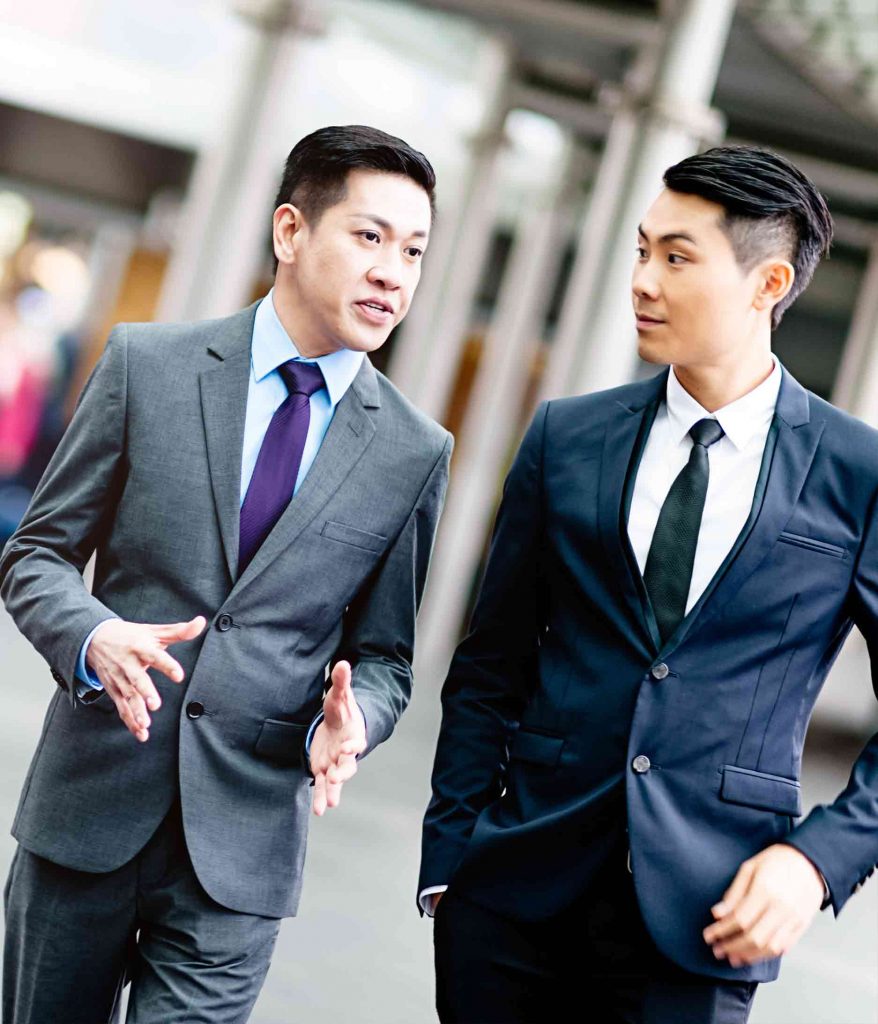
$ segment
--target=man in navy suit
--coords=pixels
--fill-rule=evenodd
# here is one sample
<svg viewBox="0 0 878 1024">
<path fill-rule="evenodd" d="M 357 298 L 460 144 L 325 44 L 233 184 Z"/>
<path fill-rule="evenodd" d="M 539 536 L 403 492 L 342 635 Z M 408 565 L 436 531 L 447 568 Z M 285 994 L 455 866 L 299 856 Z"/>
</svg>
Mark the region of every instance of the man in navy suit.
<svg viewBox="0 0 878 1024">
<path fill-rule="evenodd" d="M 854 623 L 874 650 L 878 640 L 878 433 L 807 392 L 771 354 L 771 334 L 828 249 L 833 228 L 826 204 L 811 182 L 786 160 L 753 148 L 719 148 L 683 161 L 666 171 L 663 190 L 638 227 L 632 289 L 641 357 L 670 367 L 648 381 L 540 405 L 509 474 L 471 631 L 456 653 L 443 692 L 443 717 L 424 832 L 419 904 L 435 917 L 437 1004 L 443 1022 L 551 1021 L 560 1004 L 581 1003 L 581 1021 L 738 1024 L 747 1020 L 757 983 L 776 978 L 781 960 L 823 905 L 837 913 L 878 861 L 878 735 L 866 746 L 842 795 L 801 820 L 799 773 L 805 732 L 822 682 Z"/>
</svg>

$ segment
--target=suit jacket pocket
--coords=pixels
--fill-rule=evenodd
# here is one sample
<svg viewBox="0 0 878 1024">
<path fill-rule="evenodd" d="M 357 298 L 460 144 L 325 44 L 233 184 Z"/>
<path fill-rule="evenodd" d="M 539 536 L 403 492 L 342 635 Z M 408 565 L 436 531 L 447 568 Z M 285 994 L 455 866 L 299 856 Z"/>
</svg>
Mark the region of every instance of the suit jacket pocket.
<svg viewBox="0 0 878 1024">
<path fill-rule="evenodd" d="M 553 767 L 557 766 L 565 740 L 562 736 L 548 734 L 536 732 L 529 729 L 519 728 L 512 737 L 509 747 L 509 760 L 518 760 Z"/>
<path fill-rule="evenodd" d="M 835 544 L 785 531 L 779 535 L 779 541 L 838 558 L 845 558 L 847 553 L 845 548 Z"/>
<path fill-rule="evenodd" d="M 305 767 L 304 745 L 309 725 L 267 718 L 263 723 L 253 751 L 259 756 L 285 765 Z"/>
<path fill-rule="evenodd" d="M 361 548 L 373 551 L 381 551 L 387 543 L 387 537 L 366 531 L 341 523 L 329 520 L 324 523 L 321 535 L 330 539 Z"/>
<path fill-rule="evenodd" d="M 798 781 L 732 765 L 724 765 L 720 795 L 725 801 L 796 817 L 802 814 L 800 785 Z"/>
</svg>

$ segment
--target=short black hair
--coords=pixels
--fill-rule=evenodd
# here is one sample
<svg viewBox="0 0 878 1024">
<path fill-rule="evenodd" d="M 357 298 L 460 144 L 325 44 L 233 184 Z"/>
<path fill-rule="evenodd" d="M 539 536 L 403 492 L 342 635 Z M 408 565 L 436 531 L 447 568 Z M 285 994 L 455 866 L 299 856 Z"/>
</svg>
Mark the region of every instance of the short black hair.
<svg viewBox="0 0 878 1024">
<path fill-rule="evenodd" d="M 768 257 L 779 255 L 789 260 L 795 271 L 795 280 L 789 293 L 772 309 L 772 329 L 776 329 L 785 311 L 808 285 L 821 258 L 828 253 L 833 235 L 833 223 L 826 201 L 812 182 L 788 160 L 768 150 L 745 145 L 713 148 L 685 159 L 668 169 L 663 176 L 664 183 L 671 191 L 699 196 L 723 207 L 726 212 L 720 224 L 731 244 L 738 263 L 747 270 Z"/>
<path fill-rule="evenodd" d="M 323 127 L 301 139 L 288 155 L 274 209 L 286 203 L 296 206 L 314 226 L 325 211 L 345 198 L 347 177 L 351 171 L 362 169 L 404 176 L 412 180 L 426 192 L 430 203 L 431 213 L 435 213 L 435 171 L 426 156 L 400 139 L 375 128 L 361 125 Z"/>
</svg>

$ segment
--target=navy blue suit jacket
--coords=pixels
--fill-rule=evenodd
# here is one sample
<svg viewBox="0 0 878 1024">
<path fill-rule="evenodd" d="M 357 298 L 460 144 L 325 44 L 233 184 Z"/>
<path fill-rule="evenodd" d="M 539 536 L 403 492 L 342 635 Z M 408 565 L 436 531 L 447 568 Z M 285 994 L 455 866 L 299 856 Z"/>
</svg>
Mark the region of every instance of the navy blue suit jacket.
<svg viewBox="0 0 878 1024">
<path fill-rule="evenodd" d="M 836 914 L 878 862 L 878 736 L 873 737 L 855 764 L 849 785 L 836 801 L 801 818 L 799 776 L 804 737 L 814 704 L 831 664 L 854 623 L 869 643 L 875 687 L 878 646 L 878 432 L 809 393 L 785 370 L 749 522 L 704 594 L 669 640 L 662 645 L 626 533 L 627 502 L 652 419 L 665 393 L 667 371 L 645 382 L 541 405 L 509 473 L 471 631 L 458 649 L 443 691 L 443 717 L 424 832 L 420 888 L 449 882 L 477 902 L 524 921 L 545 918 L 571 903 L 627 823 L 635 887 L 645 923 L 662 953 L 691 971 L 723 978 L 770 980 L 779 972 L 777 959 L 738 969 L 716 960 L 701 936 L 711 911 L 744 860 L 778 840 L 795 845 L 817 865 L 828 882 Z"/>
</svg>

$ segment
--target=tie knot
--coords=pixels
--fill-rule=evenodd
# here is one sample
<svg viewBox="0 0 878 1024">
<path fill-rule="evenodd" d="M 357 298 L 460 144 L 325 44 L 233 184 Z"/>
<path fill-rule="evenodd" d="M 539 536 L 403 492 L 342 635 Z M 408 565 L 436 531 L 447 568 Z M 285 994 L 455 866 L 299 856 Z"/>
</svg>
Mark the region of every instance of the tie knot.
<svg viewBox="0 0 878 1024">
<path fill-rule="evenodd" d="M 319 366 L 295 360 L 289 360 L 278 367 L 279 372 L 290 394 L 297 393 L 310 396 L 325 386 L 323 375 Z"/>
<path fill-rule="evenodd" d="M 699 421 L 690 429 L 689 434 L 695 444 L 708 448 L 720 439 L 724 434 L 724 430 L 715 419 L 706 418 Z"/>
</svg>

